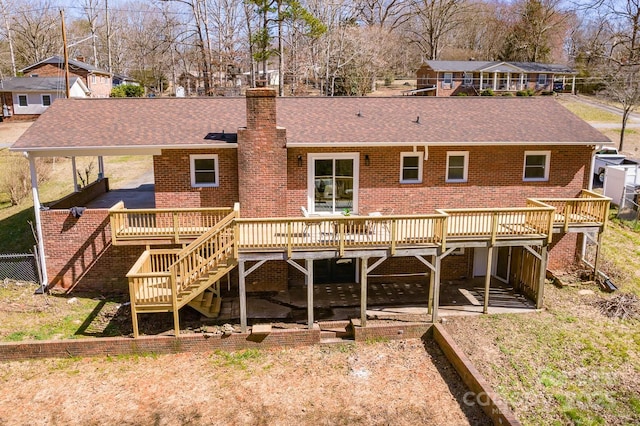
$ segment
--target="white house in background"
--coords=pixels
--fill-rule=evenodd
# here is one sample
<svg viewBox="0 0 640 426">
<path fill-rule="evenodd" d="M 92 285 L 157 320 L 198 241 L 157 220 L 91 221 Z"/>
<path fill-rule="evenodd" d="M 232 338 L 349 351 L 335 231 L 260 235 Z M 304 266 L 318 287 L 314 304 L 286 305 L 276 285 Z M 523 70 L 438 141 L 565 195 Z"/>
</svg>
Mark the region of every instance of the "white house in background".
<svg viewBox="0 0 640 426">
<path fill-rule="evenodd" d="M 0 81 L 0 95 L 3 107 L 3 116 L 4 120 L 14 117 L 22 119 L 35 118 L 47 110 L 48 107 L 58 98 L 62 98 L 66 97 L 65 90 L 65 79 L 57 77 L 17 77 Z M 75 98 L 85 98 L 89 96 L 90 91 L 80 77 L 71 77 L 69 82 L 70 86 L 70 97 Z"/>
</svg>

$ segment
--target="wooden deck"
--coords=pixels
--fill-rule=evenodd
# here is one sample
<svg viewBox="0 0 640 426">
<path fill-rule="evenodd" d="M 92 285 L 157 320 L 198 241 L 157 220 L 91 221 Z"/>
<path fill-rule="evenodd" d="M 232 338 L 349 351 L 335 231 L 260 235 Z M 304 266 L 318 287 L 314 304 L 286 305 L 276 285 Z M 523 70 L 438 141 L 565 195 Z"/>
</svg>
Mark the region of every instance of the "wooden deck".
<svg viewBox="0 0 640 426">
<path fill-rule="evenodd" d="M 178 333 L 177 310 L 213 286 L 242 260 L 268 260 L 274 252 L 283 260 L 295 258 L 313 258 L 310 252 L 320 252 L 332 257 L 350 255 L 368 257 L 382 252 L 384 257 L 402 255 L 446 255 L 447 244 L 458 246 L 480 244 L 486 247 L 497 245 L 526 245 L 543 247 L 540 265 L 546 264 L 546 245 L 550 243 L 554 232 L 601 232 L 606 224 L 610 199 L 589 191 L 582 191 L 577 199 L 528 199 L 525 207 L 512 208 L 462 209 L 443 209 L 428 215 L 354 216 L 329 216 L 305 218 L 240 218 L 239 207 L 211 209 L 146 209 L 128 210 L 120 204 L 111 209 L 110 214 L 113 244 L 142 244 L 191 243 L 182 249 L 166 250 L 147 249 L 128 273 L 134 330 L 137 337 L 137 312 L 173 312 Z M 209 297 L 210 303 L 220 302 Z"/>
</svg>

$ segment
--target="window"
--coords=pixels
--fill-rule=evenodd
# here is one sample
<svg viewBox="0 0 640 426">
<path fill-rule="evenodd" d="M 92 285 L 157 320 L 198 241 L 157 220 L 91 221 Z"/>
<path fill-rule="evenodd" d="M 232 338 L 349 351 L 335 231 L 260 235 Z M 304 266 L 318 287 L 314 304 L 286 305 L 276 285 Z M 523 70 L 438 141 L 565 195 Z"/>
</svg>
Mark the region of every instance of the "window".
<svg viewBox="0 0 640 426">
<path fill-rule="evenodd" d="M 27 95 L 18 95 L 18 105 L 21 107 L 27 107 L 28 105 Z"/>
<path fill-rule="evenodd" d="M 96 75 L 91 75 L 91 83 L 95 84 L 96 82 Z"/>
<path fill-rule="evenodd" d="M 466 86 L 472 86 L 473 84 L 473 73 L 469 72 L 465 72 L 464 75 L 464 80 L 463 84 Z"/>
<path fill-rule="evenodd" d="M 549 173 L 550 151 L 525 151 L 523 181 L 547 181 L 549 177 Z"/>
<path fill-rule="evenodd" d="M 408 152 L 406 153 L 401 153 L 401 160 L 400 183 L 422 183 L 422 168 L 424 153 L 422 152 Z"/>
<path fill-rule="evenodd" d="M 538 77 L 537 84 L 542 86 L 546 85 L 547 81 L 547 75 L 545 74 L 539 74 Z"/>
<path fill-rule="evenodd" d="M 447 166 L 446 182 L 466 182 L 468 174 L 468 151 L 456 151 L 454 152 L 447 152 Z"/>
<path fill-rule="evenodd" d="M 192 187 L 215 187 L 219 186 L 218 155 L 190 155 L 191 171 L 191 183 Z"/>
<path fill-rule="evenodd" d="M 46 107 L 50 106 L 52 101 L 51 100 L 51 95 L 42 95 L 42 105 Z"/>
<path fill-rule="evenodd" d="M 442 86 L 446 89 L 450 89 L 452 87 L 453 79 L 453 73 L 444 73 L 443 76 Z"/>
</svg>

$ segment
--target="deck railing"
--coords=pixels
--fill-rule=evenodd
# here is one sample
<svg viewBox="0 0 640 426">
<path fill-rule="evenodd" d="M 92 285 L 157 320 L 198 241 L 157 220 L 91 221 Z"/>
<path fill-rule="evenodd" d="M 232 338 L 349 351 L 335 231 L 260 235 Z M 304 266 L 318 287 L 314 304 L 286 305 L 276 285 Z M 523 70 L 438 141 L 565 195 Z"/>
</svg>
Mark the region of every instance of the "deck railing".
<svg viewBox="0 0 640 426">
<path fill-rule="evenodd" d="M 173 209 L 125 209 L 121 202 L 110 209 L 109 213 L 112 232 L 112 242 L 116 245 L 119 241 L 149 239 L 171 239 L 173 243 L 180 243 L 182 239 L 198 237 L 213 227 L 225 217 L 232 212 L 233 208 L 195 208 Z"/>
<path fill-rule="evenodd" d="M 488 239 L 493 243 L 500 238 L 531 237 L 537 238 L 551 234 L 551 219 L 553 215 L 553 208 L 546 206 L 530 206 L 532 207 L 504 209 L 497 208 L 479 209 L 449 209 L 437 210 L 448 216 L 446 234 L 448 239 Z"/>
<path fill-rule="evenodd" d="M 142 255 L 130 270 L 127 276 L 129 281 L 130 299 L 132 303 L 136 303 L 140 305 L 167 306 L 171 305 L 172 301 L 172 284 L 170 279 L 171 275 L 169 268 L 178 258 L 179 249 L 171 249 L 165 250 L 159 249 L 145 250 Z"/>
<path fill-rule="evenodd" d="M 337 249 L 342 256 L 345 249 L 358 247 L 363 248 L 379 246 L 391 247 L 392 251 L 398 246 L 409 245 L 436 245 L 444 242 L 444 229 L 445 215 L 433 215 L 383 216 L 342 216 L 299 218 L 276 218 L 240 219 L 236 220 L 240 237 L 239 245 L 241 249 L 252 250 L 286 250 L 289 255 L 295 248 L 312 249 Z"/>
<path fill-rule="evenodd" d="M 553 227 L 562 226 L 566 232 L 570 226 L 605 226 L 610 199 L 584 189 L 578 198 L 549 198 L 527 199 L 526 207 L 512 208 L 459 209 L 441 209 L 430 215 L 353 216 L 341 216 L 265 218 L 241 218 L 232 208 L 204 209 L 190 209 L 128 210 L 121 207 L 112 209 L 111 217 L 114 240 L 142 240 L 175 235 L 176 242 L 187 235 L 198 238 L 190 247 L 197 247 L 199 241 L 209 239 L 219 224 L 225 224 L 226 232 L 216 236 L 219 246 L 212 245 L 201 248 L 201 252 L 191 254 L 190 260 L 184 260 L 177 276 L 188 276 L 195 258 L 207 259 L 227 247 L 227 242 L 234 238 L 239 242 L 234 249 L 265 251 L 285 251 L 290 257 L 293 250 L 336 250 L 342 255 L 347 249 L 385 247 L 394 253 L 397 247 L 428 245 L 439 245 L 444 248 L 448 239 L 458 240 L 471 239 L 487 240 L 493 243 L 499 239 L 529 239 L 552 238 Z M 169 226 L 161 226 L 169 222 Z"/>
<path fill-rule="evenodd" d="M 187 247 L 182 249 L 156 249 L 146 250 L 130 270 L 127 276 L 129 280 L 131 300 L 142 306 L 146 305 L 172 305 L 177 301 L 172 300 L 172 296 L 185 292 L 194 282 L 198 280 L 206 273 L 227 261 L 229 257 L 237 258 L 237 249 L 235 228 L 230 225 L 237 216 L 237 211 L 232 210 L 229 214 Z"/>
<path fill-rule="evenodd" d="M 583 225 L 592 225 L 604 227 L 607 222 L 610 198 L 594 192 L 583 189 L 577 198 L 538 198 L 528 201 L 536 201 L 555 208 L 554 225 L 558 226 L 562 226 L 564 232 L 567 232 L 570 226 Z"/>
</svg>

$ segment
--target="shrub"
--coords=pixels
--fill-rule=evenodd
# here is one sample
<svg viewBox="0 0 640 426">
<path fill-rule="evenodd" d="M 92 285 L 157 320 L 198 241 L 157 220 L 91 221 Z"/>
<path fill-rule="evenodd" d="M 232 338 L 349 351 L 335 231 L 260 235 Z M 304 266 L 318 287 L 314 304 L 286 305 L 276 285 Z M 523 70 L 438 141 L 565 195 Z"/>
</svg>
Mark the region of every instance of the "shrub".
<svg viewBox="0 0 640 426">
<path fill-rule="evenodd" d="M 516 92 L 516 96 L 525 97 L 531 96 L 527 90 L 520 90 Z"/>
<path fill-rule="evenodd" d="M 495 95 L 493 90 L 491 89 L 486 89 L 481 92 L 480 96 L 493 96 Z"/>
<path fill-rule="evenodd" d="M 132 85 L 128 84 L 124 84 L 116 87 L 112 89 L 110 96 L 111 97 L 123 98 L 126 97 L 142 97 L 144 94 L 144 88 L 141 86 Z"/>
<path fill-rule="evenodd" d="M 513 93 L 509 92 L 506 92 L 502 93 L 502 96 L 507 97 L 513 97 L 514 95 Z"/>
<path fill-rule="evenodd" d="M 531 88 L 527 89 L 526 90 L 526 91 L 529 97 L 530 96 L 534 96 L 535 94 L 535 90 Z"/>
<path fill-rule="evenodd" d="M 457 96 L 467 96 L 469 95 L 465 92 L 460 92 L 455 95 Z"/>
</svg>

